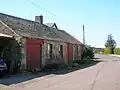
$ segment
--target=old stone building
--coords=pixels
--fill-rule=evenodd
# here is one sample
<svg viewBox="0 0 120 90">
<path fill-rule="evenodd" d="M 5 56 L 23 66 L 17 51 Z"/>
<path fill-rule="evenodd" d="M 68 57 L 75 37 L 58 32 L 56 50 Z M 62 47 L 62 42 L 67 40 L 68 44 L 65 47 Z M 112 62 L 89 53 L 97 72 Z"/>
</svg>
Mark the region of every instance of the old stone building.
<svg viewBox="0 0 120 90">
<path fill-rule="evenodd" d="M 76 39 L 71 35 L 64 30 L 62 30 L 58 29 L 57 25 L 55 24 L 57 23 L 46 23 L 45 25 L 49 26 L 50 27 L 55 29 L 56 27 L 57 30 L 54 31 L 58 36 L 64 40 L 65 40 L 65 41 L 67 45 L 67 58 L 68 62 L 71 61 L 76 60 L 80 60 L 81 58 L 82 53 L 83 49 L 83 46 L 81 42 Z"/>
<path fill-rule="evenodd" d="M 45 67 L 46 65 L 55 63 L 56 64 L 62 64 L 70 62 L 74 60 L 79 60 L 81 59 L 82 51 L 82 43 L 66 32 L 66 31 L 58 29 L 56 24 L 54 22 L 54 25 L 50 26 L 43 24 L 43 16 L 36 16 L 34 21 L 24 19 L 9 15 L 1 13 L 0 14 L 0 33 L 4 35 L 8 35 L 9 37 L 2 36 L 1 35 L 0 40 L 3 44 L 0 44 L 0 52 L 2 53 L 1 55 L 8 64 L 10 67 L 10 72 L 15 71 L 16 66 L 21 68 L 19 69 L 30 70 L 34 69 L 39 70 Z"/>
</svg>

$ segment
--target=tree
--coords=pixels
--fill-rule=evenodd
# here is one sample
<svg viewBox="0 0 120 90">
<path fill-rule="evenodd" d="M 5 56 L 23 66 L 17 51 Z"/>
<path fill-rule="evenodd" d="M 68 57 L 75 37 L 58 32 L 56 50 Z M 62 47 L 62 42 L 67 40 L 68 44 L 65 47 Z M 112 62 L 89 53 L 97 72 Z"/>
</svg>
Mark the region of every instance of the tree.
<svg viewBox="0 0 120 90">
<path fill-rule="evenodd" d="M 114 55 L 114 50 L 116 46 L 116 43 L 114 39 L 113 38 L 112 34 L 109 34 L 108 37 L 108 39 L 105 44 L 105 47 L 110 49 L 112 55 L 113 53 Z"/>
</svg>

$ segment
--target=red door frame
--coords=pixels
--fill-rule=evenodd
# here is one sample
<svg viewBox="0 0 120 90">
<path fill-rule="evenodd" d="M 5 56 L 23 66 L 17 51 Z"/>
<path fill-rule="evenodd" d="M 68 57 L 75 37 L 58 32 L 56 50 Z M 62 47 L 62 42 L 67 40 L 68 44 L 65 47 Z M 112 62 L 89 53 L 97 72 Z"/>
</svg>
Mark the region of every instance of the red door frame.
<svg viewBox="0 0 120 90">
<path fill-rule="evenodd" d="M 72 44 L 68 44 L 67 47 L 67 52 L 68 62 L 71 62 L 73 59 L 73 51 L 72 53 L 73 49 Z"/>
<path fill-rule="evenodd" d="M 44 44 L 44 40 L 36 40 L 30 39 L 26 39 L 26 53 L 27 59 L 26 57 L 27 61 L 26 65 L 27 63 L 26 67 L 27 65 L 27 69 L 31 69 L 40 68 L 42 67 L 42 45 Z M 30 55 L 31 54 L 33 55 Z"/>
</svg>

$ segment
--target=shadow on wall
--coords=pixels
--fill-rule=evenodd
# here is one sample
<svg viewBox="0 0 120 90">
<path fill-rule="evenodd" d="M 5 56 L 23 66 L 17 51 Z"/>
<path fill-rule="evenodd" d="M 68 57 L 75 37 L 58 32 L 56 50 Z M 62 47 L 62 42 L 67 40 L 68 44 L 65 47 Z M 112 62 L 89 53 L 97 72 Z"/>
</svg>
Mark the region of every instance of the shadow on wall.
<svg viewBox="0 0 120 90">
<path fill-rule="evenodd" d="M 52 74 L 57 75 L 70 73 L 74 71 L 81 70 L 87 68 L 88 68 L 97 64 L 102 61 L 97 60 L 93 60 L 93 62 L 92 60 L 90 64 L 86 64 L 85 66 L 85 64 L 81 64 L 81 66 L 79 67 L 77 67 L 69 69 L 64 69 L 66 68 L 62 69 L 53 71 L 45 71 L 33 73 L 27 72 L 29 73 L 25 73 L 9 76 L 2 79 L 0 79 L 0 84 L 8 85 L 17 84 L 27 81 L 37 78 L 43 77 L 44 76 L 48 76 Z"/>
</svg>

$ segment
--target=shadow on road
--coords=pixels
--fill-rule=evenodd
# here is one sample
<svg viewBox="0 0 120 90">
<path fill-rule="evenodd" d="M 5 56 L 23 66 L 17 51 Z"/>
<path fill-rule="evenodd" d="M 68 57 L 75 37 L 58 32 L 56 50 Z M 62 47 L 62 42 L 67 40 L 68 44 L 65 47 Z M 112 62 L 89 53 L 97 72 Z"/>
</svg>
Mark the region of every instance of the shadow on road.
<svg viewBox="0 0 120 90">
<path fill-rule="evenodd" d="M 85 68 L 87 68 L 95 65 L 99 63 L 100 62 L 102 61 L 98 60 L 99 58 L 95 60 L 93 60 L 89 63 L 85 64 L 82 64 L 78 67 L 73 67 L 70 69 L 61 69 L 53 71 L 46 71 L 48 72 L 44 71 L 36 73 L 25 73 L 14 75 L 0 79 L 0 84 L 9 85 L 16 84 L 31 80 L 40 77 L 38 78 L 45 76 L 53 74 L 56 75 L 65 74 L 70 73 L 74 71 L 81 70 Z"/>
<path fill-rule="evenodd" d="M 5 76 L 4 78 L 0 79 L 0 84 L 9 85 L 16 84 L 30 80 L 35 79 L 35 78 L 44 76 L 50 74 L 46 72 L 42 73 L 44 72 L 40 72 L 38 73 L 22 73 L 14 75 Z"/>
</svg>

